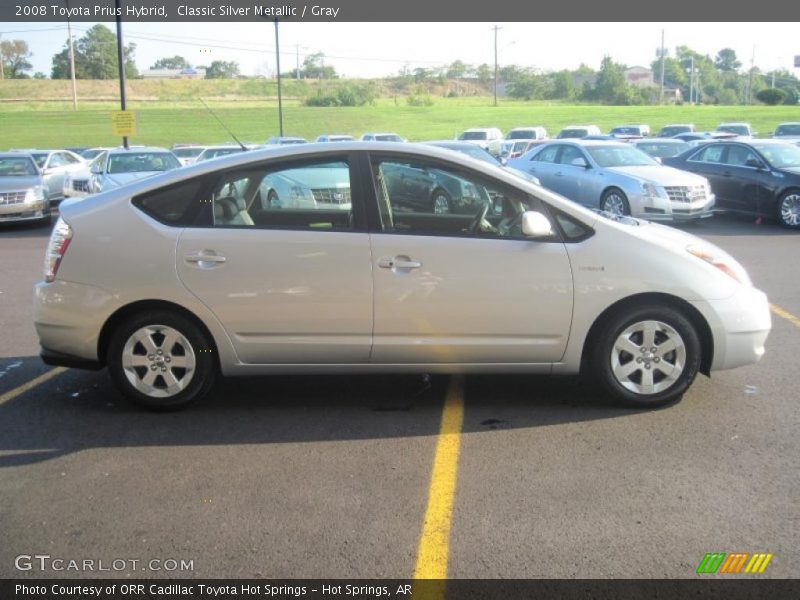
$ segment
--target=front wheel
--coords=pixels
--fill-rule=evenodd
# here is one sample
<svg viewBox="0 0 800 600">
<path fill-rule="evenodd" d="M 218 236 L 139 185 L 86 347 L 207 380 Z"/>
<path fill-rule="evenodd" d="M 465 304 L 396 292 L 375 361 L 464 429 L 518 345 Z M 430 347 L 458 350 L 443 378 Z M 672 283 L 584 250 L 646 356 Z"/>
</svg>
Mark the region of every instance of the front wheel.
<svg viewBox="0 0 800 600">
<path fill-rule="evenodd" d="M 778 208 L 777 215 L 781 224 L 789 228 L 796 229 L 800 229 L 800 190 L 791 190 L 784 193 L 778 201 Z"/>
<path fill-rule="evenodd" d="M 432 206 L 434 214 L 449 214 L 451 211 L 451 203 L 449 195 L 444 190 L 437 188 L 432 195 Z"/>
<path fill-rule="evenodd" d="M 602 327 L 593 350 L 592 367 L 601 384 L 610 395 L 626 405 L 639 408 L 654 408 L 678 401 L 693 382 L 700 367 L 701 355 L 701 344 L 695 327 L 682 313 L 670 307 L 654 305 L 617 313 L 610 318 Z"/>
<path fill-rule="evenodd" d="M 179 314 L 160 310 L 141 313 L 125 321 L 114 333 L 108 348 L 107 363 L 111 376 L 120 392 L 135 403 L 151 410 L 175 410 L 183 407 L 207 394 L 213 385 L 216 375 L 216 365 L 212 352 L 212 345 L 206 334 L 190 320 Z"/>
<path fill-rule="evenodd" d="M 600 204 L 600 208 L 604 211 L 616 216 L 630 215 L 630 207 L 627 197 L 623 191 L 617 188 L 610 188 L 603 193 Z"/>
</svg>

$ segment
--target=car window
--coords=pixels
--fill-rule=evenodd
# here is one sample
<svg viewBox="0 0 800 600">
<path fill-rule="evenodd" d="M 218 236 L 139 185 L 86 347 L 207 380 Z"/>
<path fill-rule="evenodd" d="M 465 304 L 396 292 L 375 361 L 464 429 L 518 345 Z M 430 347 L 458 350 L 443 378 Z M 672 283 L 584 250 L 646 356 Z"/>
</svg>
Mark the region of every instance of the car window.
<svg viewBox="0 0 800 600">
<path fill-rule="evenodd" d="M 203 198 L 203 190 L 204 178 L 200 177 L 162 188 L 134 197 L 132 201 L 133 205 L 160 222 L 168 225 L 179 226 L 188 226 L 194 224 L 201 210 L 208 200 Z"/>
<path fill-rule="evenodd" d="M 561 164 L 570 165 L 573 160 L 580 158 L 584 158 L 583 154 L 579 148 L 572 146 L 564 146 L 558 161 Z"/>
<path fill-rule="evenodd" d="M 53 153 L 50 158 L 47 164 L 47 168 L 55 168 L 59 167 L 64 166 L 65 163 L 62 157 L 61 153 Z"/>
<path fill-rule="evenodd" d="M 552 145 L 544 148 L 539 152 L 534 155 L 531 159 L 532 161 L 550 163 L 555 163 L 559 149 L 563 146 L 557 145 Z"/>
<path fill-rule="evenodd" d="M 747 160 L 757 160 L 756 154 L 746 147 L 744 146 L 732 145 L 728 147 L 727 156 L 724 163 L 734 166 L 746 166 Z"/>
<path fill-rule="evenodd" d="M 372 169 L 383 231 L 405 234 L 515 238 L 524 239 L 521 229 L 521 216 L 524 211 L 533 209 L 536 201 L 522 192 L 464 170 L 440 164 L 373 158 Z"/>
<path fill-rule="evenodd" d="M 213 187 L 210 197 L 213 213 L 213 226 L 218 227 L 256 227 L 282 229 L 338 230 L 342 231 L 354 229 L 349 163 L 342 159 L 326 159 L 279 167 L 272 165 L 233 170 L 223 173 Z"/>
<path fill-rule="evenodd" d="M 6 156 L 0 158 L 0 177 L 21 177 L 36 176 L 38 173 L 35 165 L 31 158 L 27 157 L 12 157 Z"/>
<path fill-rule="evenodd" d="M 59 153 L 59 154 L 62 158 L 63 162 L 65 165 L 72 164 L 79 162 L 77 158 L 76 158 L 72 155 L 69 153 L 65 152 L 63 153 Z"/>
<path fill-rule="evenodd" d="M 774 168 L 796 168 L 800 167 L 800 147 L 785 143 L 780 143 L 776 144 L 762 144 L 757 146 L 757 148 Z"/>
<path fill-rule="evenodd" d="M 774 135 L 779 136 L 800 136 L 800 124 L 785 124 L 778 127 L 777 128 Z"/>
<path fill-rule="evenodd" d="M 689 160 L 697 162 L 718 163 L 722 163 L 722 157 L 725 146 L 721 144 L 709 144 L 701 149 L 701 150 L 692 156 Z"/>
</svg>

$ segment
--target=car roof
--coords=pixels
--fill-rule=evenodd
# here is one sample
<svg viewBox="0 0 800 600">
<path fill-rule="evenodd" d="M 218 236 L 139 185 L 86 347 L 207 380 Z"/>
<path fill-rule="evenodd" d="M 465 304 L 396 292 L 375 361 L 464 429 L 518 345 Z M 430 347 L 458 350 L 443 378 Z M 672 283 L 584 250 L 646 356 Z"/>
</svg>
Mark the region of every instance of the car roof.
<svg viewBox="0 0 800 600">
<path fill-rule="evenodd" d="M 678 138 L 642 138 L 640 139 L 635 139 L 630 142 L 636 145 L 650 143 L 657 143 L 661 144 L 665 143 L 670 144 L 682 144 L 686 143 L 685 140 Z"/>
<path fill-rule="evenodd" d="M 19 151 L 10 151 L 6 152 L 0 152 L 0 158 L 27 158 L 33 160 L 32 156 L 29 152 Z"/>
<path fill-rule="evenodd" d="M 746 122 L 721 122 L 723 123 L 719 123 L 718 128 L 724 126 L 750 126 L 750 123 Z"/>
<path fill-rule="evenodd" d="M 118 147 L 108 149 L 109 154 L 124 154 L 134 152 L 151 152 L 172 153 L 172 151 L 168 149 L 159 147 L 139 146 L 135 146 L 127 149 Z"/>
<path fill-rule="evenodd" d="M 562 128 L 562 131 L 568 129 L 584 129 L 592 127 L 597 127 L 597 125 L 593 124 L 590 124 L 586 125 L 569 125 Z"/>
</svg>

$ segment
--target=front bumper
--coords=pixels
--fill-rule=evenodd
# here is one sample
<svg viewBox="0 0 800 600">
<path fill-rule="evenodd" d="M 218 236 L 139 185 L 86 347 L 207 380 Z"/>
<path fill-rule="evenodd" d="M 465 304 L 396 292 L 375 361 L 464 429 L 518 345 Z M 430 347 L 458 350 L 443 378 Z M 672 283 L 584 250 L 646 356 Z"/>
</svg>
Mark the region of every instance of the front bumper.
<svg viewBox="0 0 800 600">
<path fill-rule="evenodd" d="M 656 222 L 669 222 L 692 221 L 713 217 L 715 207 L 715 197 L 712 193 L 708 199 L 694 202 L 676 202 L 667 198 L 646 196 L 637 196 L 632 199 L 631 206 L 632 216 Z"/>
<path fill-rule="evenodd" d="M 0 222 L 9 222 L 32 221 L 47 219 L 50 215 L 50 209 L 48 205 L 45 201 L 30 203 L 22 203 L 6 205 L 0 205 Z"/>
<path fill-rule="evenodd" d="M 767 296 L 758 289 L 743 286 L 735 295 L 722 300 L 699 301 L 691 302 L 703 315 L 710 327 L 714 343 L 714 355 L 710 370 L 725 370 L 758 362 L 764 355 L 766 341 L 771 329 L 771 317 Z"/>
</svg>

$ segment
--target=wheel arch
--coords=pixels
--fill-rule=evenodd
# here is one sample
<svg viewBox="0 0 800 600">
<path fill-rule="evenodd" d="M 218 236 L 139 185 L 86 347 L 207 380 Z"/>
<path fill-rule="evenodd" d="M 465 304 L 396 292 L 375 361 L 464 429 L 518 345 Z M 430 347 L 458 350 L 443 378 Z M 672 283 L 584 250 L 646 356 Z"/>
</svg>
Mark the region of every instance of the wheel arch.
<svg viewBox="0 0 800 600">
<path fill-rule="evenodd" d="M 699 371 L 709 377 L 714 355 L 714 344 L 713 335 L 707 321 L 697 309 L 684 299 L 669 294 L 653 292 L 647 292 L 633 295 L 620 300 L 606 308 L 594 321 L 584 341 L 581 358 L 581 372 L 583 373 L 588 366 L 591 349 L 595 343 L 605 322 L 610 318 L 627 310 L 646 304 L 658 304 L 671 307 L 681 312 L 695 326 L 701 345 L 701 361 Z"/>
<path fill-rule="evenodd" d="M 116 328 L 127 319 L 136 314 L 148 311 L 163 310 L 174 312 L 190 320 L 206 335 L 212 346 L 212 354 L 215 358 L 217 369 L 220 369 L 219 354 L 215 338 L 202 320 L 189 310 L 178 304 L 165 300 L 147 299 L 133 302 L 119 308 L 107 318 L 101 329 L 97 344 L 98 360 L 105 366 L 110 340 Z"/>
</svg>

